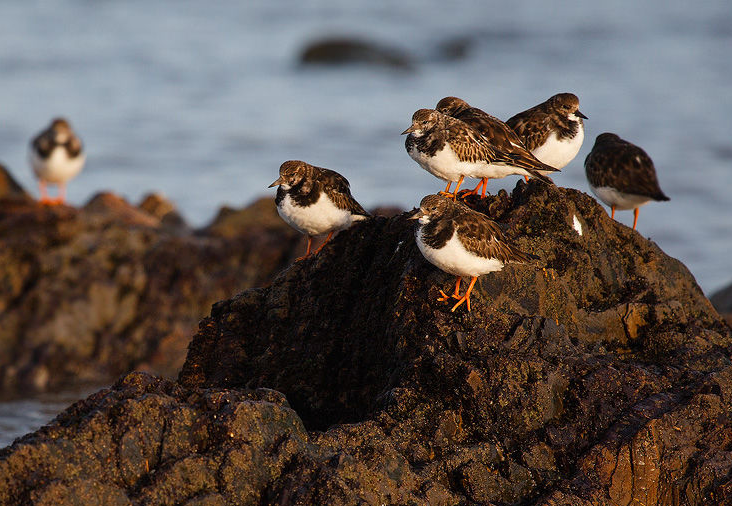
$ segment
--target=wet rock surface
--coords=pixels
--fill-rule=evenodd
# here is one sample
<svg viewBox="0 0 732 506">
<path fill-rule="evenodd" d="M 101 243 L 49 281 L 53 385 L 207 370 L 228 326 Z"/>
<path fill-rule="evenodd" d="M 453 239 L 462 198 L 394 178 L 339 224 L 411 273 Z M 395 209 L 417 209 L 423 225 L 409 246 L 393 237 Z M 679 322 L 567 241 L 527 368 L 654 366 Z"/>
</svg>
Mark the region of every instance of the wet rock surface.
<svg viewBox="0 0 732 506">
<path fill-rule="evenodd" d="M 186 227 L 171 204 L 160 198 L 148 199 L 138 208 L 112 193 L 100 193 L 81 208 L 40 205 L 31 199 L 0 199 L 0 394 L 47 390 L 75 383 L 105 382 L 137 367 L 173 376 L 177 373 L 185 357 L 185 350 L 199 319 L 210 311 L 211 304 L 249 287 L 264 285 L 293 258 L 300 236 L 279 220 L 270 198 L 242 210 L 231 210 L 230 215 L 249 222 L 246 227 L 231 227 L 227 236 L 217 233 L 218 220 L 204 230 L 192 231 Z"/>
<path fill-rule="evenodd" d="M 452 288 L 452 279 L 426 262 L 417 251 L 406 215 L 365 221 L 340 234 L 316 257 L 299 262 L 283 271 L 269 287 L 249 290 L 216 304 L 195 335 L 177 384 L 136 374 L 72 407 L 49 425 L 0 453 L 0 482 L 10 504 L 92 501 L 92 497 L 119 504 L 322 504 L 541 505 L 724 504 L 732 499 L 732 368 L 730 362 L 732 334 L 683 266 L 634 231 L 611 220 L 596 202 L 582 192 L 520 182 L 513 193 L 468 202 L 504 225 L 506 236 L 539 258 L 535 265 L 513 265 L 482 278 L 473 293 L 473 312 L 449 312 L 449 303 L 436 301 L 438 290 Z"/>
</svg>

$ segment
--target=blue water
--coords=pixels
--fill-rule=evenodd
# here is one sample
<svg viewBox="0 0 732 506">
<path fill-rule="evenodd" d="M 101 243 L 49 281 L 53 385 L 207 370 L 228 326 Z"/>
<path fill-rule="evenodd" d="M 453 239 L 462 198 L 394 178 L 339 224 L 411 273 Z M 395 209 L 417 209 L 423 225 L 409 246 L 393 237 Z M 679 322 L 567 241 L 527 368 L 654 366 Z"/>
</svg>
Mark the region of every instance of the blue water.
<svg viewBox="0 0 732 506">
<path fill-rule="evenodd" d="M 364 205 L 394 204 L 411 209 L 423 195 L 439 190 L 443 184 L 419 168 L 406 154 L 400 132 L 408 126 L 413 110 L 432 106 L 444 95 L 457 95 L 503 119 L 558 92 L 576 92 L 586 115 L 586 142 L 577 158 L 555 180 L 557 184 L 588 191 L 582 163 L 597 134 L 610 130 L 643 147 L 654 158 L 662 188 L 672 199 L 667 203 L 651 203 L 640 211 L 639 230 L 669 254 L 683 260 L 708 294 L 732 281 L 732 214 L 729 210 L 732 167 L 732 57 L 732 5 L 729 0 L 687 1 L 546 2 L 430 1 L 375 2 L 371 0 L 297 2 L 79 1 L 5 2 L 0 9 L 0 158 L 27 188 L 37 191 L 26 161 L 27 140 L 56 115 L 67 115 L 83 138 L 89 155 L 86 169 L 69 187 L 70 202 L 81 205 L 99 190 L 113 190 L 136 202 L 148 191 L 161 191 L 175 201 L 187 219 L 197 226 L 208 222 L 221 204 L 240 206 L 265 193 L 281 162 L 294 157 L 340 171 L 351 181 L 354 194 Z M 331 34 L 366 37 L 399 47 L 419 60 L 413 73 L 360 66 L 304 69 L 297 65 L 297 55 L 307 41 Z M 475 43 L 466 59 L 448 63 L 430 59 L 438 44 L 461 35 L 474 37 Z M 490 190 L 513 187 L 516 178 L 492 184 Z M 616 215 L 623 223 L 632 224 L 631 211 Z"/>
</svg>

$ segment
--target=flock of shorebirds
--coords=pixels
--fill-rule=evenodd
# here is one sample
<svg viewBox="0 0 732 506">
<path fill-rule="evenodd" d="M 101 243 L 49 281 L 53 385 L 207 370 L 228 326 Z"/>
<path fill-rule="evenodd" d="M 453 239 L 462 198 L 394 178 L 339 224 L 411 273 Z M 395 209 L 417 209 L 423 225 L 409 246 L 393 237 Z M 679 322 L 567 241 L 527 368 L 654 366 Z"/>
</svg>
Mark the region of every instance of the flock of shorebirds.
<svg viewBox="0 0 732 506">
<path fill-rule="evenodd" d="M 441 291 L 438 300 L 458 299 L 451 310 L 455 311 L 463 302 L 470 312 L 470 294 L 479 276 L 502 269 L 507 262 L 526 263 L 532 256 L 522 252 L 505 239 L 498 224 L 464 204 L 461 199 L 468 195 L 485 195 L 488 180 L 518 175 L 554 184 L 548 176 L 557 172 L 575 158 L 584 140 L 584 115 L 579 110 L 579 100 L 573 93 L 560 93 L 504 122 L 456 97 L 445 97 L 432 109 L 420 109 L 413 114 L 411 125 L 402 133 L 408 135 L 405 144 L 408 154 L 424 169 L 447 183 L 444 191 L 424 197 L 410 219 L 418 220 L 415 235 L 417 246 L 427 260 L 445 272 L 456 276 L 455 291 L 449 295 Z M 370 216 L 351 195 L 349 181 L 337 172 L 300 161 L 287 161 L 280 166 L 278 178 L 269 187 L 278 186 L 275 202 L 282 220 L 308 237 L 306 257 L 311 255 L 312 237 L 327 234 L 326 241 L 313 253 L 318 253 L 336 232 Z M 603 133 L 596 138 L 594 146 L 585 161 L 586 176 L 592 190 L 612 211 L 634 209 L 634 230 L 637 224 L 639 207 L 650 201 L 669 200 L 659 187 L 653 162 L 641 148 L 611 133 Z M 41 202 L 51 204 L 64 202 L 65 184 L 82 170 L 85 158 L 81 142 L 65 119 L 59 118 L 32 140 L 30 154 L 31 165 L 39 181 Z M 480 179 L 471 191 L 459 191 L 465 177 Z M 59 185 L 59 198 L 49 199 L 46 184 Z M 471 278 L 467 290 L 460 296 L 460 286 L 462 278 Z"/>
</svg>

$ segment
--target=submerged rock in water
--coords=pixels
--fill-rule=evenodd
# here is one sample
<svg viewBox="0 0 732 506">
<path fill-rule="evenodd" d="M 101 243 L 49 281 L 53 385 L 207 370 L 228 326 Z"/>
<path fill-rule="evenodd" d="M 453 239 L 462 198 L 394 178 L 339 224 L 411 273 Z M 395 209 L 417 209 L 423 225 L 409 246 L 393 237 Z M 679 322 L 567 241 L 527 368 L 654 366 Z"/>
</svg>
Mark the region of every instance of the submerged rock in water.
<svg viewBox="0 0 732 506">
<path fill-rule="evenodd" d="M 102 382 L 138 367 L 174 376 L 185 358 L 186 346 L 200 318 L 209 312 L 212 303 L 251 286 L 261 286 L 293 259 L 300 236 L 279 220 L 280 226 L 250 226 L 233 230 L 227 237 L 170 225 L 171 211 L 158 215 L 134 206 L 112 193 L 99 193 L 82 208 L 40 205 L 29 199 L 22 202 L 0 198 L 0 358 L 0 393 L 39 391 L 75 383 Z M 240 215 L 277 216 L 272 200 L 233 213 Z"/>
<path fill-rule="evenodd" d="M 330 37 L 306 44 L 298 58 L 302 64 L 340 65 L 347 64 L 364 64 L 389 67 L 405 70 L 411 69 L 413 62 L 411 57 L 400 49 L 374 42 L 347 37 Z"/>
<path fill-rule="evenodd" d="M 684 266 L 637 233 L 611 219 L 591 197 L 577 191 L 521 181 L 513 193 L 468 202 L 500 223 L 518 247 L 539 257 L 535 265 L 513 265 L 482 278 L 473 295 L 473 311 L 449 312 L 450 303 L 436 301 L 439 289 L 451 288 L 452 278 L 425 261 L 414 245 L 413 224 L 402 215 L 365 221 L 340 234 L 320 254 L 284 270 L 269 287 L 248 290 L 215 306 L 194 337 L 177 385 L 136 374 L 72 407 L 50 425 L 0 453 L 0 482 L 11 505 L 24 500 L 99 497 L 149 504 L 420 504 L 443 505 L 491 504 L 596 505 L 635 504 L 710 504 L 732 499 L 732 426 L 728 414 L 732 408 L 731 334 Z"/>
<path fill-rule="evenodd" d="M 730 326 L 732 326 L 732 283 L 724 288 L 718 291 L 709 298 L 711 302 L 717 310 L 723 316 Z"/>
</svg>

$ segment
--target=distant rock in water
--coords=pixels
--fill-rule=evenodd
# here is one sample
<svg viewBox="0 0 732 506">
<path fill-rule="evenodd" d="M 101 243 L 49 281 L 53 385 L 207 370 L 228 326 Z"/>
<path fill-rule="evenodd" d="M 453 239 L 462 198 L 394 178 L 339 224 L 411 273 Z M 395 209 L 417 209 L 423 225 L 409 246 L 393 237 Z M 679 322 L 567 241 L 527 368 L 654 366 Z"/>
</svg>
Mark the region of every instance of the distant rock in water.
<svg viewBox="0 0 732 506">
<path fill-rule="evenodd" d="M 0 199 L 29 200 L 32 198 L 30 196 L 25 190 L 12 176 L 6 167 L 0 163 Z"/>
<path fill-rule="evenodd" d="M 266 287 L 248 290 L 215 305 L 210 316 L 200 323 L 177 383 L 136 373 L 72 406 L 50 424 L 0 452 L 0 504 L 240 504 L 283 505 L 424 504 L 448 506 L 475 504 L 569 505 L 666 504 L 729 504 L 732 499 L 732 330 L 723 323 L 686 268 L 636 232 L 613 221 L 588 194 L 533 182 L 482 200 L 472 198 L 467 203 L 501 223 L 508 238 L 540 258 L 535 265 L 508 265 L 503 271 L 483 277 L 473 297 L 473 312 L 450 313 L 450 303 L 436 301 L 440 289 L 450 288 L 452 279 L 425 261 L 413 242 L 414 225 L 405 214 L 362 222 L 341 233 L 319 256 L 293 264 Z M 182 302 L 151 304 L 156 313 Z"/>
<path fill-rule="evenodd" d="M 719 312 L 726 320 L 731 327 L 732 325 L 732 283 L 726 287 L 718 291 L 710 297 L 710 301 Z"/>
<path fill-rule="evenodd" d="M 232 225 L 225 236 L 208 230 L 192 231 L 185 227 L 170 203 L 149 197 L 142 207 L 133 206 L 117 195 L 107 192 L 96 195 L 81 209 L 65 206 L 43 206 L 29 198 L 21 201 L 0 198 L 0 387 L 0 394 L 48 390 L 79 383 L 107 381 L 136 367 L 175 376 L 185 357 L 186 347 L 201 317 L 208 313 L 212 304 L 246 288 L 267 284 L 278 271 L 290 263 L 302 238 L 278 217 L 271 197 L 242 210 L 231 210 L 247 226 Z"/>
<path fill-rule="evenodd" d="M 322 64 L 327 65 L 364 64 L 408 70 L 412 68 L 414 63 L 411 57 L 403 50 L 371 41 L 345 37 L 331 37 L 308 43 L 301 52 L 299 59 L 302 64 Z"/>
</svg>

